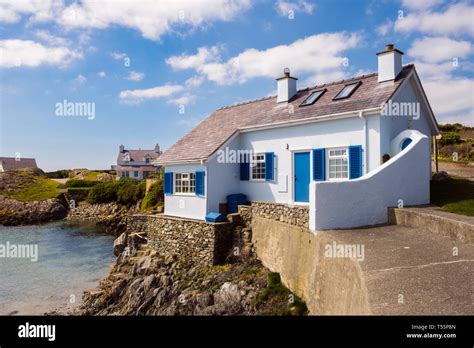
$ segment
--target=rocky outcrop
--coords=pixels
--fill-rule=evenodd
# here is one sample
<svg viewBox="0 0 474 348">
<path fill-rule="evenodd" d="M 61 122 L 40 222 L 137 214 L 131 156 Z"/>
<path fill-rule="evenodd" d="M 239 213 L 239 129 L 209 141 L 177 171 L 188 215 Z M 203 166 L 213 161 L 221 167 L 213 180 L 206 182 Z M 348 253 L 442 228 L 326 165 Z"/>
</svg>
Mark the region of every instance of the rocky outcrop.
<svg viewBox="0 0 474 348">
<path fill-rule="evenodd" d="M 280 284 L 269 284 L 271 274 L 252 254 L 233 263 L 217 266 L 202 265 L 186 262 L 175 255 L 162 256 L 144 243 L 142 237 L 135 234 L 122 236 L 116 244 L 124 246 L 123 250 L 111 268 L 110 274 L 100 282 L 99 287 L 85 293 L 83 303 L 76 314 L 85 315 L 253 315 L 276 314 L 290 315 L 307 313 L 305 305 Z"/>
<path fill-rule="evenodd" d="M 42 201 L 32 201 L 24 202 L 4 197 L 0 194 L 0 225 L 25 225 L 46 222 L 64 218 L 67 214 L 67 209 L 64 200 L 55 198 Z"/>
<path fill-rule="evenodd" d="M 73 222 L 78 221 L 83 221 L 94 222 L 98 226 L 103 228 L 107 232 L 118 236 L 126 230 L 126 215 L 135 213 L 138 209 L 134 207 L 130 208 L 113 203 L 95 204 L 90 204 L 86 202 L 79 202 L 76 207 L 70 209 L 66 219 Z"/>
</svg>

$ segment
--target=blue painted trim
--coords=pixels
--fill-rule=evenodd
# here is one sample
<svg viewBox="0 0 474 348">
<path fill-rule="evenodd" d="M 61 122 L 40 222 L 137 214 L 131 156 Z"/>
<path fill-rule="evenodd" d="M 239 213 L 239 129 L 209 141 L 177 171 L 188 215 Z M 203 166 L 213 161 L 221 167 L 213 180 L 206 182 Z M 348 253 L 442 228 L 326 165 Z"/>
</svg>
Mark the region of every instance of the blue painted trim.
<svg viewBox="0 0 474 348">
<path fill-rule="evenodd" d="M 325 151 L 326 153 L 325 148 L 321 148 L 317 149 L 313 149 L 313 180 L 316 181 L 325 181 Z"/>
</svg>

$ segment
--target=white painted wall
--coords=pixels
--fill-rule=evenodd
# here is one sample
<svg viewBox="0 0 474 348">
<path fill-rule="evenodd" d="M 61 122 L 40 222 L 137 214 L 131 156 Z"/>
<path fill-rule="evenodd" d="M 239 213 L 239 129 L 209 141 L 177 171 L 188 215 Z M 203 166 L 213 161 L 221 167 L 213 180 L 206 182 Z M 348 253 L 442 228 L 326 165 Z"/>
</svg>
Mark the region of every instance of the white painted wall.
<svg viewBox="0 0 474 348">
<path fill-rule="evenodd" d="M 178 194 L 174 193 L 170 195 L 165 195 L 165 207 L 164 214 L 172 216 L 177 216 L 202 220 L 206 217 L 207 209 L 206 196 L 202 197 L 194 194 Z M 170 165 L 165 167 L 165 172 L 182 173 L 188 173 L 198 171 L 206 171 L 206 166 L 198 164 L 184 164 L 180 165 Z M 205 189 L 205 193 L 209 187 L 206 172 Z M 173 182 L 173 190 L 176 188 Z"/>
<path fill-rule="evenodd" d="M 395 150 L 391 148 L 393 139 L 401 132 L 407 129 L 414 129 L 428 136 L 430 145 L 426 154 L 419 160 L 431 162 L 431 136 L 432 132 L 430 127 L 429 112 L 426 106 L 422 101 L 422 98 L 417 88 L 414 87 L 415 81 L 413 77 L 399 88 L 392 101 L 394 103 L 420 103 L 420 115 L 418 119 L 414 119 L 411 115 L 395 116 L 380 116 L 380 150 L 381 156 L 388 153 L 391 157 L 398 153 L 400 149 L 398 146 Z M 431 167 L 431 165 L 427 174 L 431 179 Z"/>
<path fill-rule="evenodd" d="M 275 180 L 271 182 L 265 181 L 240 181 L 240 192 L 246 194 L 249 200 L 267 201 L 293 204 L 293 155 L 295 151 L 311 150 L 315 148 L 346 147 L 352 145 L 364 145 L 365 141 L 364 124 L 364 119 L 359 117 L 349 118 L 277 128 L 241 133 L 240 144 L 241 148 L 258 152 L 274 152 L 276 165 Z M 368 140 L 369 146 L 374 145 L 369 158 L 368 169 L 372 170 L 380 165 L 379 141 L 379 124 L 378 115 L 367 116 Z M 286 191 L 279 189 L 279 184 L 286 180 L 288 184 Z M 364 157 L 366 152 L 364 147 Z M 363 163 L 365 164 L 365 157 Z"/>
<path fill-rule="evenodd" d="M 240 193 L 240 167 L 239 163 L 220 162 L 219 159 L 218 152 L 210 157 L 207 166 L 207 173 L 208 189 L 206 193 L 208 200 L 207 213 L 212 212 L 219 212 L 219 203 L 226 203 L 227 199 L 227 195 L 231 194 Z M 240 139 L 239 135 L 236 135 L 225 144 L 223 145 L 222 149 L 228 148 L 230 150 L 239 150 L 240 146 Z"/>
<path fill-rule="evenodd" d="M 342 228 L 348 228 L 383 223 L 387 222 L 387 207 L 398 206 L 399 200 L 403 201 L 404 206 L 425 204 L 429 203 L 430 197 L 429 185 L 430 180 L 426 173 L 430 167 L 430 163 L 423 160 L 429 151 L 430 143 L 428 137 L 415 130 L 405 130 L 392 141 L 394 145 L 399 143 L 402 139 L 410 137 L 413 141 L 407 148 L 396 155 L 390 160 L 375 170 L 355 180 L 336 182 L 320 182 L 312 183 L 310 190 L 310 229 L 314 231 Z"/>
</svg>

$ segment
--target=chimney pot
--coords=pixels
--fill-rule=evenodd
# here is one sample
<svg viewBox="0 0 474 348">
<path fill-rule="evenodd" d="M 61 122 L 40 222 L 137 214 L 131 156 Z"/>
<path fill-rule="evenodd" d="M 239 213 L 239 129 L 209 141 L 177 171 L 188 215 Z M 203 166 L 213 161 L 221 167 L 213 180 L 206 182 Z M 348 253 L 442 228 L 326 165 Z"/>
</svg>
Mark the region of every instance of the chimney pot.
<svg viewBox="0 0 474 348">
<path fill-rule="evenodd" d="M 385 46 L 385 50 L 387 51 L 391 51 L 394 50 L 394 45 L 392 44 L 388 44 Z"/>
</svg>

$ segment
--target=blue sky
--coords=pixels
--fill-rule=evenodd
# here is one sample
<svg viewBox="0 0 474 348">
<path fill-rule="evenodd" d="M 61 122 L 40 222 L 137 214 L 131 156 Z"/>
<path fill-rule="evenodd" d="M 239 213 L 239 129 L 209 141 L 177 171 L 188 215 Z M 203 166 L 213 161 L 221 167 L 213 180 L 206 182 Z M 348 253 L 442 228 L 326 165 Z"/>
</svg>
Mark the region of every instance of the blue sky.
<svg viewBox="0 0 474 348">
<path fill-rule="evenodd" d="M 46 170 L 77 168 L 105 169 L 115 162 L 119 144 L 124 144 L 126 148 L 152 148 L 158 142 L 165 150 L 216 108 L 245 100 L 258 98 L 276 93 L 275 78 L 281 75 L 284 67 L 289 67 L 301 87 L 329 82 L 376 71 L 376 54 L 388 42 L 405 52 L 404 63 L 415 63 L 439 123 L 457 122 L 474 126 L 474 80 L 472 54 L 474 3 L 470 1 L 417 0 L 405 1 L 298 0 L 294 1 L 78 1 L 45 0 L 41 1 L 0 1 L 0 70 L 1 88 L 0 111 L 0 156 L 35 157 L 40 167 Z M 94 103 L 95 117 L 56 115 L 56 105 L 64 101 Z"/>
</svg>

